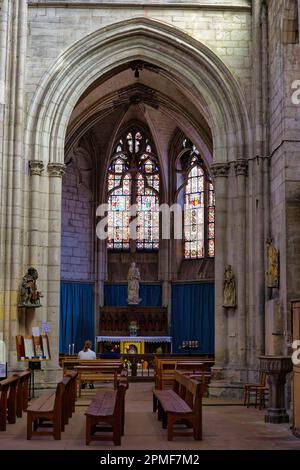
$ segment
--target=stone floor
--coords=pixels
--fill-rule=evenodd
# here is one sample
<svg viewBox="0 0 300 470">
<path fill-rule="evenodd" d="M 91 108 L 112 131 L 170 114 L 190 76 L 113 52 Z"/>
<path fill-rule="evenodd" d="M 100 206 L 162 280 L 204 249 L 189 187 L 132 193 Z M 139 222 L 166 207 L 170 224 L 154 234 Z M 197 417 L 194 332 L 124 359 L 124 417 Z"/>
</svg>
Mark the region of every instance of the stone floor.
<svg viewBox="0 0 300 470">
<path fill-rule="evenodd" d="M 152 412 L 152 383 L 131 384 L 126 397 L 126 414 L 125 435 L 122 439 L 121 448 L 107 442 L 103 443 L 94 441 L 90 446 L 85 446 L 85 420 L 84 413 L 93 391 L 84 391 L 83 395 L 76 408 L 76 412 L 70 421 L 60 441 L 55 441 L 50 437 L 33 437 L 31 441 L 26 441 L 26 414 L 13 425 L 7 425 L 7 432 L 0 432 L 0 450 L 7 450 L 17 449 L 36 450 L 55 449 L 60 450 L 85 450 L 92 449 L 105 450 L 109 449 L 120 450 L 223 450 L 237 449 L 246 450 L 282 450 L 289 449 L 300 450 L 300 440 L 293 436 L 288 425 L 273 425 L 264 423 L 264 411 L 260 411 L 253 408 L 248 409 L 235 402 L 226 403 L 221 400 L 206 399 L 203 409 L 203 441 L 196 442 L 191 438 L 176 438 L 171 442 L 167 442 L 166 431 L 161 426 Z"/>
</svg>

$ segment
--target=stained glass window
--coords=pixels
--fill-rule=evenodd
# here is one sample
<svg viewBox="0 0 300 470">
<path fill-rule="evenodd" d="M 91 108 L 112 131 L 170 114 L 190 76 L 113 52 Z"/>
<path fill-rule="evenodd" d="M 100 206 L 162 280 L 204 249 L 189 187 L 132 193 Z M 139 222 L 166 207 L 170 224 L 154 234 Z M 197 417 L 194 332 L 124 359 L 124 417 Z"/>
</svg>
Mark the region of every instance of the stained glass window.
<svg viewBox="0 0 300 470">
<path fill-rule="evenodd" d="M 159 201 L 160 179 L 157 157 L 152 153 L 153 145 L 140 129 L 132 129 L 116 142 L 115 150 L 110 163 L 107 182 L 108 196 L 108 248 L 114 250 L 130 250 L 130 230 L 129 225 L 132 220 L 130 212 L 130 206 L 136 204 L 137 211 L 136 216 L 136 224 L 135 245 L 137 250 L 157 250 L 159 246 Z"/>
<path fill-rule="evenodd" d="M 209 178 L 208 173 L 199 151 L 187 138 L 182 139 L 182 146 L 180 154 L 181 168 L 176 170 L 185 176 L 185 181 L 178 191 L 184 189 L 184 257 L 187 259 L 196 259 L 208 257 L 214 257 L 215 251 L 215 244 L 214 240 L 215 234 L 215 198 L 213 185 Z"/>
</svg>

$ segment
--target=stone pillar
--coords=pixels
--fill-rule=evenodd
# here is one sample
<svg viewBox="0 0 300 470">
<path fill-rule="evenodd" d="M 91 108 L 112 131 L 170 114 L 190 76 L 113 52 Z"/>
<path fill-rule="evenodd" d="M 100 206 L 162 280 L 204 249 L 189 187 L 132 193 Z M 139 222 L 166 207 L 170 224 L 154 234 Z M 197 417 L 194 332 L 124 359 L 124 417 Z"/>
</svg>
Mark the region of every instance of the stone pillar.
<svg viewBox="0 0 300 470">
<path fill-rule="evenodd" d="M 24 161 L 24 117 L 25 103 L 24 96 L 25 68 L 27 41 L 27 0 L 12 0 L 2 2 L 1 15 L 1 47 L 0 64 L 1 73 L 0 78 L 0 144 L 1 178 L 0 182 L 2 194 L 0 200 L 1 205 L 0 236 L 0 325 L 8 353 L 8 360 L 10 369 L 16 368 L 17 364 L 15 336 L 19 333 L 19 322 L 17 305 L 19 284 L 22 274 L 23 250 L 23 233 L 24 223 L 23 218 L 24 196 Z"/>
<path fill-rule="evenodd" d="M 212 388 L 214 385 L 214 380 L 222 379 L 222 369 L 226 366 L 227 360 L 227 324 L 226 317 L 224 313 L 223 302 L 223 286 L 224 272 L 226 260 L 226 237 L 227 215 L 227 178 L 229 170 L 229 165 L 225 163 L 212 164 L 212 172 L 214 179 L 214 184 L 216 200 L 215 244 L 215 365 L 212 372 L 213 374 Z"/>
<path fill-rule="evenodd" d="M 57 374 L 59 367 L 59 315 L 60 293 L 60 269 L 61 259 L 60 255 L 61 237 L 61 205 L 62 177 L 65 171 L 65 165 L 61 163 L 48 163 L 49 183 L 49 221 L 48 244 L 48 268 L 47 281 L 48 285 L 47 294 L 47 319 L 50 324 L 51 331 L 50 336 L 50 344 L 51 360 L 47 365 L 46 382 L 57 382 Z"/>
<path fill-rule="evenodd" d="M 40 251 L 40 229 L 41 219 L 40 182 L 40 178 L 44 169 L 44 165 L 42 161 L 29 161 L 30 175 L 30 218 L 29 241 L 30 245 L 29 264 L 35 267 L 40 266 L 42 263 Z"/>
<path fill-rule="evenodd" d="M 41 288 L 41 278 L 44 279 L 44 273 L 40 269 L 43 264 L 43 260 L 41 242 L 41 227 L 42 223 L 41 210 L 42 206 L 41 202 L 40 181 L 44 166 L 42 161 L 29 161 L 30 182 L 29 185 L 30 190 L 29 199 L 28 230 L 28 240 L 29 246 L 28 255 L 25 262 L 24 275 L 27 267 L 32 266 L 37 269 L 39 275 L 38 286 L 39 290 L 43 293 L 44 289 Z M 32 326 L 38 326 L 42 318 L 41 308 L 33 309 L 21 309 L 22 314 L 19 317 L 19 333 L 28 335 L 32 334 Z M 45 305 L 44 310 L 46 311 Z"/>
<path fill-rule="evenodd" d="M 238 308 L 236 313 L 238 316 L 237 321 L 238 343 L 238 356 L 237 361 L 240 368 L 246 368 L 246 283 L 246 187 L 247 183 L 248 161 L 244 160 L 238 160 L 235 164 L 235 170 L 237 182 L 237 223 L 236 227 L 237 233 L 237 247 L 236 245 L 238 263 L 236 267 L 237 281 L 237 304 Z"/>
</svg>

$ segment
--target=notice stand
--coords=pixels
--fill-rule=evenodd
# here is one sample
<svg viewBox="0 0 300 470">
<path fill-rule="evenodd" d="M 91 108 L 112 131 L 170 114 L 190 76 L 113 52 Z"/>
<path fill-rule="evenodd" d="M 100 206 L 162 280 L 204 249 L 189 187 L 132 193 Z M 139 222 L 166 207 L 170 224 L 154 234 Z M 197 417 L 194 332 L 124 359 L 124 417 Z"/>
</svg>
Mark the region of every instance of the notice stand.
<svg viewBox="0 0 300 470">
<path fill-rule="evenodd" d="M 29 400 L 30 400 L 36 396 L 34 394 L 35 390 L 34 372 L 34 370 L 41 370 L 41 360 L 37 359 L 36 360 L 32 359 L 28 361 L 28 367 L 32 372 L 30 381 Z"/>
<path fill-rule="evenodd" d="M 24 362 L 28 362 L 28 367 L 31 371 L 30 387 L 29 392 L 30 394 L 29 399 L 35 398 L 35 374 L 34 376 L 36 370 L 41 370 L 41 363 L 49 361 L 51 359 L 50 352 L 49 344 L 49 340 L 47 335 L 34 336 L 23 336 L 18 335 L 16 339 L 18 355 L 18 361 Z"/>
</svg>

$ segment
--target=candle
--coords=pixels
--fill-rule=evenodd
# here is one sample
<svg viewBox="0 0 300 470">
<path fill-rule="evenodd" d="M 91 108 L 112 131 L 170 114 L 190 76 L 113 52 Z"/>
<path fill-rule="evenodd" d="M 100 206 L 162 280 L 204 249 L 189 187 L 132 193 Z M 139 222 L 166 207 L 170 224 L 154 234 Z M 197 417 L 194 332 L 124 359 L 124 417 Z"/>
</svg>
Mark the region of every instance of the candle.
<svg viewBox="0 0 300 470">
<path fill-rule="evenodd" d="M 74 355 L 74 351 L 75 343 L 72 343 L 72 355 Z"/>
<path fill-rule="evenodd" d="M 68 347 L 68 354 L 71 355 L 71 344 L 69 344 Z"/>
</svg>

